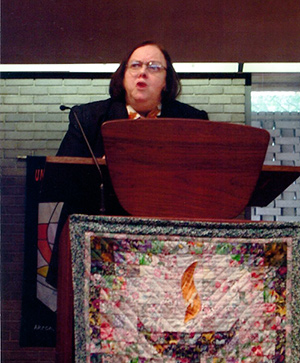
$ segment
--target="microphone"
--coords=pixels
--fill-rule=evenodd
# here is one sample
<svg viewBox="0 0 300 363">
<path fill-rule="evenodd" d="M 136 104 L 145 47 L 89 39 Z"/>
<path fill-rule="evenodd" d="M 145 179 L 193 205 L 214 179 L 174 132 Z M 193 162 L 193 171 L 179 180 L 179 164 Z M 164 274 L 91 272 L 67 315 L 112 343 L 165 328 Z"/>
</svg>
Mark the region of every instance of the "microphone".
<svg viewBox="0 0 300 363">
<path fill-rule="evenodd" d="M 74 116 L 78 126 L 81 132 L 87 146 L 94 162 L 96 166 L 101 179 L 100 190 L 101 201 L 100 202 L 100 212 L 101 214 L 105 214 L 105 206 L 103 176 L 103 175 L 96 157 L 95 156 L 93 151 L 87 138 L 80 121 L 76 113 L 73 108 L 64 105 L 60 105 L 60 109 L 61 111 L 68 110 L 73 113 Z"/>
<path fill-rule="evenodd" d="M 66 109 L 71 110 L 71 108 L 64 105 L 60 105 L 60 107 L 59 107 L 61 111 L 68 110 Z"/>
</svg>

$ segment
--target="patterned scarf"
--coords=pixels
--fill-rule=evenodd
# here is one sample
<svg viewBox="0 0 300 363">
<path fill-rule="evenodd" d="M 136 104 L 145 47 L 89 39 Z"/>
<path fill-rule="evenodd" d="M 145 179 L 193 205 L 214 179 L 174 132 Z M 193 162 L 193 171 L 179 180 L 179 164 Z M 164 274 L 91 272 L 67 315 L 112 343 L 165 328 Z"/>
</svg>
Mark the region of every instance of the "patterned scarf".
<svg viewBox="0 0 300 363">
<path fill-rule="evenodd" d="M 161 113 L 161 105 L 157 106 L 152 110 L 145 116 L 142 116 L 137 112 L 129 105 L 126 106 L 129 118 L 130 119 L 148 118 L 157 118 Z"/>
</svg>

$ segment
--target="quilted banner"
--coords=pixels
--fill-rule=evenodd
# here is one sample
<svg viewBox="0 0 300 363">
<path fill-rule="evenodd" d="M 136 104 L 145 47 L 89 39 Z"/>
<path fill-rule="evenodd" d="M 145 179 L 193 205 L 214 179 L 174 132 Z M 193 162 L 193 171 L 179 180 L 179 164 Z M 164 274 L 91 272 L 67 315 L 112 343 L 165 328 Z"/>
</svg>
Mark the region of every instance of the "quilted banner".
<svg viewBox="0 0 300 363">
<path fill-rule="evenodd" d="M 62 203 L 47 201 L 41 202 L 41 185 L 44 178 L 44 172 L 46 157 L 27 157 L 26 194 L 25 246 L 24 257 L 24 276 L 23 281 L 22 314 L 20 336 L 20 345 L 26 347 L 30 346 L 45 347 L 55 347 L 56 341 L 56 316 L 57 294 L 56 288 L 46 282 L 46 278 L 48 273 L 58 221 L 62 207 Z"/>
<path fill-rule="evenodd" d="M 71 227 L 75 300 L 75 345 L 77 362 L 156 362 L 181 363 L 292 362 L 299 362 L 298 337 L 299 309 L 297 272 L 299 268 L 297 259 L 299 226 L 295 224 L 215 223 L 152 220 L 146 219 L 72 216 Z"/>
</svg>

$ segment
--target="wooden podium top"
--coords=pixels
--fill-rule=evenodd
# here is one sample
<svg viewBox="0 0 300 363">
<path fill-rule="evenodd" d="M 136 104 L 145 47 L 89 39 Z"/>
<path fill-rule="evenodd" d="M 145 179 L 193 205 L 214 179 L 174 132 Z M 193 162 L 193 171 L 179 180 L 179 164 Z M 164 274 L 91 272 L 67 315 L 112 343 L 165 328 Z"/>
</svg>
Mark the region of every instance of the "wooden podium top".
<svg viewBox="0 0 300 363">
<path fill-rule="evenodd" d="M 300 175 L 300 167 L 292 166 L 263 165 L 257 183 L 249 201 L 247 206 L 252 206 L 265 207 L 277 197 L 294 182 L 297 180 Z M 94 165 L 93 158 L 73 157 L 46 156 L 46 163 L 63 164 L 90 165 Z M 106 162 L 105 158 L 96 158 L 100 166 L 106 166 Z"/>
<path fill-rule="evenodd" d="M 300 175 L 300 167 L 289 166 L 285 166 L 263 165 L 257 183 L 249 201 L 248 206 L 266 207 L 270 203 L 295 181 Z M 68 157 L 58 157 L 48 156 L 45 162 L 52 164 L 64 164 L 89 165 L 94 168 L 94 163 L 92 158 Z M 97 160 L 101 168 L 106 166 L 106 161 L 102 158 L 98 158 Z"/>
<path fill-rule="evenodd" d="M 297 179 L 300 175 L 300 167 L 288 166 L 263 165 L 262 169 L 259 176 L 255 189 L 249 201 L 248 206 L 252 206 L 265 207 L 270 203 L 277 197 Z"/>
</svg>

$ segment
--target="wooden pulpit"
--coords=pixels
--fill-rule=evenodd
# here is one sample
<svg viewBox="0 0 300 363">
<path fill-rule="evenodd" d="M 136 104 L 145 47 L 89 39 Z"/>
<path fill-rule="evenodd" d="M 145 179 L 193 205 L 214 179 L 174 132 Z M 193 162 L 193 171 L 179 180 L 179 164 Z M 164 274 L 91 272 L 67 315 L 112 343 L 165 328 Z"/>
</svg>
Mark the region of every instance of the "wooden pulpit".
<svg viewBox="0 0 300 363">
<path fill-rule="evenodd" d="M 106 122 L 102 126 L 102 130 L 107 164 L 114 189 L 121 205 L 130 215 L 150 217 L 213 219 L 231 219 L 237 217 L 246 207 L 254 190 L 261 171 L 269 141 L 269 133 L 265 130 L 242 125 L 202 120 L 174 119 L 160 119 L 119 120 Z"/>
<path fill-rule="evenodd" d="M 292 167 L 262 166 L 269 141 L 269 135 L 267 131 L 248 126 L 200 120 L 165 119 L 152 120 L 120 120 L 107 122 L 102 125 L 102 131 L 106 155 L 105 159 L 99 159 L 100 166 L 109 177 L 107 181 L 112 183 L 112 189 L 124 211 L 132 216 L 168 219 L 230 221 L 240 215 L 246 206 L 266 206 L 300 175 L 300 168 Z M 58 311 L 57 362 L 72 362 L 73 305 L 70 244 L 67 224 L 62 235 L 59 260 Z M 92 158 L 47 157 L 44 187 L 59 191 L 59 198 L 64 198 L 69 187 L 67 182 L 62 189 L 60 181 L 71 180 L 73 175 L 79 172 L 84 181 L 83 186 L 88 189 L 88 195 L 92 195 L 91 185 L 96 188 L 99 183 L 99 177 Z M 62 173 L 74 168 L 71 177 Z"/>
</svg>

